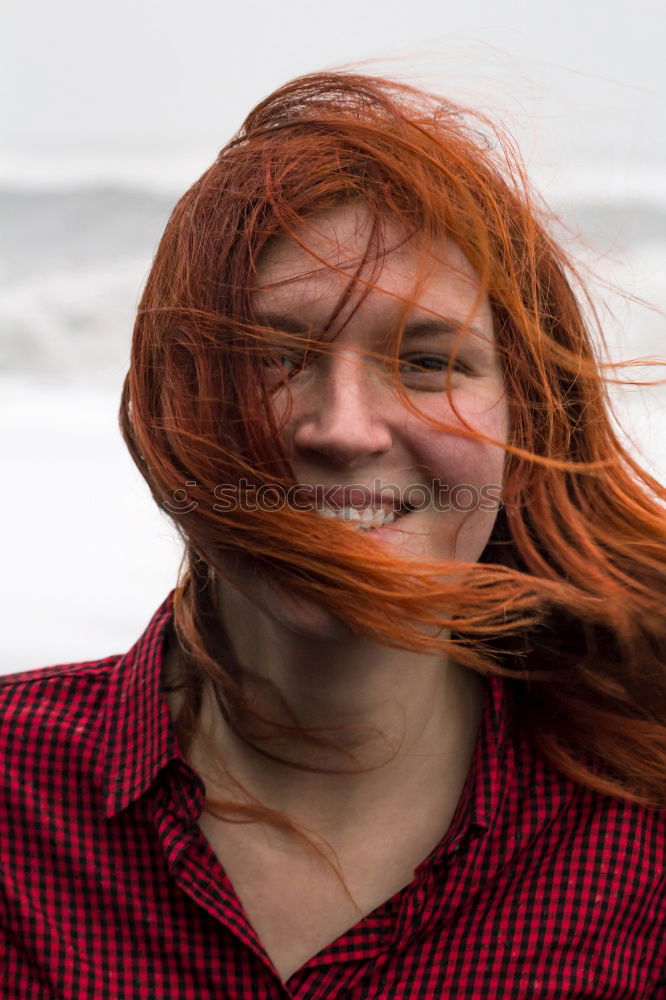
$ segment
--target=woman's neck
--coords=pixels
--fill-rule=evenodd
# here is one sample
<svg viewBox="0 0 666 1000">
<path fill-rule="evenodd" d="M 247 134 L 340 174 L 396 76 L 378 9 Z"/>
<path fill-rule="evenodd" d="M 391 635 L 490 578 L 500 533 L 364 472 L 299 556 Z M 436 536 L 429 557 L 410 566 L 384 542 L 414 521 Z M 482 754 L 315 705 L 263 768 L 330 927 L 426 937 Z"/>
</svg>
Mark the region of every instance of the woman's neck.
<svg viewBox="0 0 666 1000">
<path fill-rule="evenodd" d="M 485 685 L 483 678 L 441 657 L 388 648 L 324 620 L 317 606 L 298 601 L 297 619 L 291 597 L 254 591 L 253 600 L 228 583 L 220 584 L 220 618 L 237 660 L 248 674 L 244 692 L 256 713 L 287 727 L 301 727 L 294 733 L 245 713 L 241 720 L 245 740 L 223 719 L 210 684 L 206 689 L 196 737 L 192 745 L 193 765 L 201 772 L 210 794 L 234 794 L 222 770 L 216 770 L 214 757 L 224 761 L 224 767 L 260 802 L 317 831 L 338 846 L 367 834 L 369 828 L 413 822 L 430 824 L 443 833 L 452 816 L 468 772 L 481 719 Z M 281 761 L 305 764 L 306 770 Z"/>
</svg>

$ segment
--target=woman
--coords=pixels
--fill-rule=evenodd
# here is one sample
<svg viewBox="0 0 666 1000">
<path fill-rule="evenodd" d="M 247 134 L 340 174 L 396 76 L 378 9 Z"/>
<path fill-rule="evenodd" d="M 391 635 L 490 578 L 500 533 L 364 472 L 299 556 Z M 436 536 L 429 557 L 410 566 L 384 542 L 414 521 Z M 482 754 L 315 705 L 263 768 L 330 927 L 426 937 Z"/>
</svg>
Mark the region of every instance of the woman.
<svg viewBox="0 0 666 1000">
<path fill-rule="evenodd" d="M 407 87 L 359 75 L 317 74 L 294 81 L 260 103 L 215 163 L 178 203 L 160 244 L 139 310 L 121 409 L 122 431 L 138 468 L 182 532 L 186 550 L 181 580 L 128 655 L 3 678 L 7 830 L 3 836 L 3 930 L 9 995 L 19 997 L 666 997 L 664 557 L 664 489 L 636 464 L 613 432 L 604 376 L 572 285 L 571 265 L 540 220 L 517 162 L 484 120 Z"/>
</svg>

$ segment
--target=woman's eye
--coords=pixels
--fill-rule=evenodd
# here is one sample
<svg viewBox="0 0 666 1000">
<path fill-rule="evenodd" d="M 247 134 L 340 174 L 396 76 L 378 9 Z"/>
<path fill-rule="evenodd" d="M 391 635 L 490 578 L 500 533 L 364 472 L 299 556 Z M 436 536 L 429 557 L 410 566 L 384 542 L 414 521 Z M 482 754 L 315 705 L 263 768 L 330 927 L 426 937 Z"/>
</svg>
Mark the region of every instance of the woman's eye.
<svg viewBox="0 0 666 1000">
<path fill-rule="evenodd" d="M 284 369 L 289 374 L 293 374 L 302 367 L 302 363 L 303 362 L 289 355 L 283 354 L 278 356 L 277 361 L 280 367 Z"/>
<path fill-rule="evenodd" d="M 263 363 L 267 369 L 271 369 L 280 377 L 285 376 L 288 378 L 298 373 L 303 366 L 303 359 L 287 354 L 277 352 L 265 358 Z"/>
<path fill-rule="evenodd" d="M 401 359 L 400 369 L 403 374 L 407 375 L 412 374 L 417 375 L 440 374 L 446 371 L 451 363 L 449 357 L 431 356 L 414 356 Z M 452 365 L 452 371 L 469 374 L 469 369 L 461 362 L 457 360 Z"/>
</svg>

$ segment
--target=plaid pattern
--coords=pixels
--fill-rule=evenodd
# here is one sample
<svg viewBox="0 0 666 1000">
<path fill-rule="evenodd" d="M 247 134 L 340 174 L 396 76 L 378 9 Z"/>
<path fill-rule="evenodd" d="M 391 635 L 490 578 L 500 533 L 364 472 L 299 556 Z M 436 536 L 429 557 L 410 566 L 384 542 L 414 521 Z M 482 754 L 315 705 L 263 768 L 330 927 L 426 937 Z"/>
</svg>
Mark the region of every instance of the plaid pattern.
<svg viewBox="0 0 666 1000">
<path fill-rule="evenodd" d="M 431 855 L 415 870 L 415 880 L 281 983 L 220 865 L 196 823 L 204 801 L 204 786 L 178 750 L 160 680 L 163 641 L 173 613 L 169 596 L 133 649 L 125 656 L 49 668 L 0 678 L 0 997 L 9 1000 L 216 1000 L 221 998 L 363 1000 L 598 998 L 666 998 L 666 883 L 665 879 L 666 815 L 588 791 L 555 772 L 511 722 L 511 686 L 490 677 L 482 723 L 470 772 L 452 825 Z"/>
</svg>

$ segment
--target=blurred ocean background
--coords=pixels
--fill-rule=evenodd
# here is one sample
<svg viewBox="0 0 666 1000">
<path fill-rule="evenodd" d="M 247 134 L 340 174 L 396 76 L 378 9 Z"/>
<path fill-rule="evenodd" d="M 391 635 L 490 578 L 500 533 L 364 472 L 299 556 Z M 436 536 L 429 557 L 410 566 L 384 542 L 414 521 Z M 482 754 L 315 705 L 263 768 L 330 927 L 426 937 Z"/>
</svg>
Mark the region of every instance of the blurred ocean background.
<svg viewBox="0 0 666 1000">
<path fill-rule="evenodd" d="M 56 188 L 3 186 L 0 178 L 0 279 L 2 290 L 0 305 L 0 367 L 3 377 L 36 379 L 45 384 L 60 378 L 73 385 L 114 386 L 126 367 L 131 331 L 138 298 L 165 223 L 180 192 L 151 191 L 126 184 L 94 184 Z M 556 229 L 568 247 L 598 279 L 614 282 L 630 296 L 642 297 L 663 308 L 665 298 L 666 208 L 666 169 L 652 177 L 640 172 L 633 183 L 626 173 L 624 191 L 603 190 L 603 170 L 596 175 L 595 191 L 584 190 L 585 174 L 579 175 L 580 189 L 558 190 L 548 201 L 566 227 Z M 631 350 L 647 354 L 664 351 L 664 318 L 638 306 L 628 314 L 616 312 L 628 304 L 600 289 L 599 302 L 616 311 L 615 319 L 607 318 L 612 336 L 622 324 L 631 341 Z"/>
<path fill-rule="evenodd" d="M 469 0 L 464 6 L 412 0 L 408 13 L 398 0 L 342 0 L 314 8 L 309 0 L 248 0 L 240 6 L 202 0 L 116 0 L 110 5 L 76 0 L 8 0 L 0 34 L 0 88 L 4 94 L 0 159 L 0 496 L 3 572 L 0 578 L 0 674 L 128 650 L 175 582 L 182 550 L 168 519 L 156 509 L 120 438 L 117 413 L 137 302 L 165 222 L 178 196 L 202 173 L 253 106 L 281 84 L 304 72 L 343 67 L 405 79 L 503 120 L 516 137 L 537 189 L 564 223 L 558 234 L 594 279 L 592 289 L 613 360 L 666 356 L 666 60 L 662 57 L 666 12 L 662 0 L 561 0 L 556 6 L 544 0 Z M 614 409 L 633 452 L 662 481 L 666 480 L 666 389 L 613 389 Z M 665 370 L 634 369 L 637 377 L 659 377 Z"/>
</svg>

